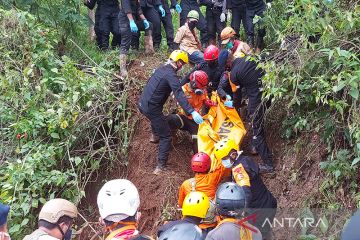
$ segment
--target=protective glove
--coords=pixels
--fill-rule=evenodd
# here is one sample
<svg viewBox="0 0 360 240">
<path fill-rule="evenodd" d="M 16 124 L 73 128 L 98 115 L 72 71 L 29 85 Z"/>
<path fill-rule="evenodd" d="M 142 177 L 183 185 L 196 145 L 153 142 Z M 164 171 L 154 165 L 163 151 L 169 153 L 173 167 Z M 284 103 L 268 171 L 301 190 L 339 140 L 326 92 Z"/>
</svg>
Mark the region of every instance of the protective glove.
<svg viewBox="0 0 360 240">
<path fill-rule="evenodd" d="M 193 111 L 191 114 L 193 118 L 194 121 L 198 124 L 199 124 L 203 123 L 203 119 L 201 115 L 196 111 Z"/>
<path fill-rule="evenodd" d="M 147 30 L 150 26 L 149 22 L 146 20 L 148 19 L 144 19 L 143 22 L 145 30 Z"/>
<path fill-rule="evenodd" d="M 230 95 L 226 95 L 226 99 L 229 101 L 233 99 L 232 98 Z"/>
<path fill-rule="evenodd" d="M 266 7 L 270 9 L 272 5 L 271 2 L 267 2 L 266 4 L 268 6 Z"/>
<path fill-rule="evenodd" d="M 224 102 L 224 106 L 228 107 L 229 108 L 233 108 L 233 101 L 232 100 L 228 100 Z"/>
<path fill-rule="evenodd" d="M 175 7 L 176 11 L 180 14 L 182 10 L 181 6 L 178 4 L 176 4 Z"/>
<path fill-rule="evenodd" d="M 162 5 L 159 5 L 159 10 L 161 14 L 162 17 L 165 17 L 166 13 Z"/>
<path fill-rule="evenodd" d="M 226 17 L 225 13 L 221 13 L 220 17 L 220 21 L 223 22 L 225 22 L 226 18 Z"/>
<path fill-rule="evenodd" d="M 170 9 L 171 15 L 174 15 L 175 14 L 175 10 L 172 8 Z"/>
<path fill-rule="evenodd" d="M 130 20 L 130 26 L 131 32 L 136 33 L 138 32 L 138 28 L 135 22 L 133 21 L 135 20 Z"/>
<path fill-rule="evenodd" d="M 204 102 L 204 104 L 208 107 L 218 106 L 216 105 L 218 104 L 210 99 L 206 99 Z"/>
</svg>

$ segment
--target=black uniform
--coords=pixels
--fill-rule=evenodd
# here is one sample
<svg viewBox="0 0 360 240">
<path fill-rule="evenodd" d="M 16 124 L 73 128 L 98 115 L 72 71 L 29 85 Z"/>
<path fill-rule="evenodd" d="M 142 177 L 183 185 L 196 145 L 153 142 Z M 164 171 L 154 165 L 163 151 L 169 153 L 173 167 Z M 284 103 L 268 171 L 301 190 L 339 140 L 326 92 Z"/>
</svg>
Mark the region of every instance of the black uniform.
<svg viewBox="0 0 360 240">
<path fill-rule="evenodd" d="M 231 9 L 232 13 L 231 26 L 234 30 L 239 37 L 240 35 L 240 29 L 241 21 L 245 30 L 246 30 L 246 5 L 245 0 L 228 0 L 227 3 L 227 8 L 230 9 Z"/>
<path fill-rule="evenodd" d="M 176 49 L 176 45 L 174 43 L 174 28 L 172 20 L 172 15 L 170 9 L 171 8 L 173 8 L 174 9 L 177 2 L 176 0 L 171 0 L 171 5 L 169 8 L 168 0 L 162 0 L 162 5 L 166 13 L 165 17 L 161 17 L 161 13 L 160 15 L 161 21 L 164 27 L 165 32 L 167 40 L 167 43 L 169 50 L 174 50 Z"/>
<path fill-rule="evenodd" d="M 192 10 L 196 10 L 199 14 L 199 19 L 198 23 L 196 27 L 199 29 L 200 33 L 201 43 L 205 46 L 208 42 L 207 23 L 205 18 L 201 12 L 197 0 L 181 0 L 180 5 L 182 9 L 182 10 L 180 14 L 180 26 L 183 26 L 185 23 L 187 18 L 187 14 Z M 205 0 L 200 0 L 200 5 L 206 5 Z"/>
<path fill-rule="evenodd" d="M 211 44 L 218 44 L 216 43 L 216 39 L 218 36 L 219 45 L 221 44 L 220 37 L 221 32 L 226 26 L 226 18 L 224 22 L 221 22 L 220 17 L 222 13 L 226 14 L 226 0 L 205 0 L 203 5 L 206 5 L 206 16 L 208 35 L 209 40 L 215 41 Z"/>
<path fill-rule="evenodd" d="M 160 167 L 165 167 L 168 157 L 171 145 L 171 137 L 170 128 L 163 113 L 163 106 L 167 100 L 171 92 L 173 92 L 177 101 L 187 114 L 191 114 L 194 110 L 187 100 L 182 89 L 179 79 L 173 67 L 169 64 L 161 66 L 157 69 L 155 71 L 148 81 L 144 89 L 139 102 L 139 109 L 151 122 L 152 132 L 160 138 L 158 157 L 158 163 Z"/>
<path fill-rule="evenodd" d="M 264 16 L 264 12 L 266 9 L 266 5 L 264 1 L 265 0 L 245 0 L 246 4 L 246 33 L 248 37 L 248 40 L 249 44 L 253 45 L 255 35 L 254 31 L 254 27 L 253 20 L 255 16 L 256 15 L 262 17 Z M 263 39 L 266 33 L 264 27 L 261 22 L 258 22 L 259 25 L 258 30 L 257 46 L 262 48 L 263 43 Z"/>
<path fill-rule="evenodd" d="M 267 235 L 271 230 L 271 226 L 268 224 L 264 224 L 268 218 L 271 224 L 276 213 L 277 201 L 270 191 L 268 190 L 261 177 L 259 173 L 259 167 L 255 160 L 250 157 L 240 155 L 236 160 L 233 165 L 232 174 L 233 181 L 240 185 L 242 178 L 246 179 L 245 175 L 247 174 L 249 179 L 250 185 L 246 184 L 242 186 L 246 194 L 248 214 L 252 214 L 256 213 L 256 223 L 253 224 L 263 233 L 263 237 Z M 239 174 L 237 177 L 237 173 Z"/>
<path fill-rule="evenodd" d="M 108 49 L 109 45 L 109 37 L 111 32 L 113 35 L 112 47 L 120 46 L 120 33 L 118 16 L 119 12 L 119 4 L 117 0 L 88 0 L 85 4 L 89 9 L 93 10 L 97 2 L 97 6 L 95 16 L 95 26 L 94 28 L 96 36 L 97 43 L 100 49 L 104 50 Z"/>
<path fill-rule="evenodd" d="M 237 98 L 241 98 L 241 88 L 244 88 L 249 100 L 247 108 L 252 127 L 252 144 L 256 149 L 261 157 L 264 163 L 271 166 L 273 165 L 272 154 L 266 143 L 264 128 L 264 115 L 266 108 L 262 102 L 261 79 L 264 74 L 263 70 L 259 68 L 257 70 L 257 64 L 255 61 L 249 60 L 246 58 L 238 58 L 233 61 L 232 69 L 230 75 L 231 80 L 235 85 L 240 86 L 237 91 Z M 242 101 L 236 100 L 240 102 Z"/>
<path fill-rule="evenodd" d="M 153 43 L 154 47 L 158 48 L 160 46 L 161 40 L 161 22 L 160 17 L 158 12 L 159 10 L 158 9 L 161 4 L 161 0 L 140 0 L 140 5 L 145 16 L 148 21 L 152 23 L 152 29 Z M 135 41 L 134 46 L 138 48 L 139 37 L 140 35 L 139 34 L 135 34 L 134 41 Z"/>
<path fill-rule="evenodd" d="M 150 26 L 146 31 L 145 29 L 143 21 L 140 19 L 140 15 L 143 14 L 139 2 L 136 0 L 120 0 L 121 2 L 121 7 L 119 15 L 119 19 L 121 36 L 121 54 L 128 54 L 132 41 L 132 33 L 130 27 L 130 23 L 127 14 L 131 13 L 137 26 L 140 32 L 141 31 L 145 31 L 145 35 L 147 35 L 151 34 L 152 26 L 152 25 L 150 21 Z"/>
</svg>

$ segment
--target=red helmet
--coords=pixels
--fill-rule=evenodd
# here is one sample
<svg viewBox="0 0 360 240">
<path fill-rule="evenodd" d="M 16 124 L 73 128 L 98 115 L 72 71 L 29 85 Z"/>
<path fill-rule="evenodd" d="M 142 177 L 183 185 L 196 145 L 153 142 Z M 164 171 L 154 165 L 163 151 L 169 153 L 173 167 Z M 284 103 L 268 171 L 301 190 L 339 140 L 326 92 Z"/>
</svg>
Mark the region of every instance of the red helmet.
<svg viewBox="0 0 360 240">
<path fill-rule="evenodd" d="M 208 76 L 204 71 L 200 70 L 197 70 L 192 73 L 191 72 L 190 78 L 190 82 L 191 86 L 194 90 L 197 89 L 205 89 L 207 85 L 209 80 L 208 81 Z"/>
<path fill-rule="evenodd" d="M 211 160 L 209 156 L 205 153 L 201 152 L 199 152 L 192 157 L 191 162 L 191 167 L 193 172 L 202 173 L 206 173 L 210 170 L 211 166 Z"/>
<path fill-rule="evenodd" d="M 204 54 L 204 60 L 206 61 L 210 61 L 217 60 L 219 55 L 220 50 L 219 49 L 219 48 L 214 45 L 210 45 L 205 49 Z"/>
</svg>

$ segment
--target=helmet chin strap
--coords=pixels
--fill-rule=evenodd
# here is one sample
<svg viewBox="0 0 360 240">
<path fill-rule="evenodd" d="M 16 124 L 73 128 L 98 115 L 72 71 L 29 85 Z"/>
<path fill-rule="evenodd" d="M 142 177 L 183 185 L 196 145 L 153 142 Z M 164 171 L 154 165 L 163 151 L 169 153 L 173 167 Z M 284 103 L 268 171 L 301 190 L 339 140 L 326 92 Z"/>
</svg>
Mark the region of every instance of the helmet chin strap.
<svg viewBox="0 0 360 240">
<path fill-rule="evenodd" d="M 64 239 L 65 234 L 61 228 L 59 224 L 56 225 L 62 235 L 62 239 Z"/>
</svg>

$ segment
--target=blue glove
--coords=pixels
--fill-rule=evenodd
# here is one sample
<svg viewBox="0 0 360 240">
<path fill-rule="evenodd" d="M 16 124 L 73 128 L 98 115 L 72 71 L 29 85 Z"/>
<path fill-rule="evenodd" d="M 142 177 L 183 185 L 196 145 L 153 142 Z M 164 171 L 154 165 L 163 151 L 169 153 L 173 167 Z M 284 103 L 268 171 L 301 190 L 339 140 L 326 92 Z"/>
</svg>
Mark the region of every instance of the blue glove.
<svg viewBox="0 0 360 240">
<path fill-rule="evenodd" d="M 161 14 L 162 17 L 165 17 L 166 13 L 162 5 L 159 5 L 159 10 Z"/>
<path fill-rule="evenodd" d="M 176 4 L 175 7 L 176 11 L 180 14 L 182 11 L 182 9 L 180 5 L 178 4 Z"/>
<path fill-rule="evenodd" d="M 143 23 L 146 31 L 149 27 L 150 27 L 150 26 L 149 22 L 145 19 L 144 18 Z"/>
<path fill-rule="evenodd" d="M 226 97 L 227 100 L 232 100 L 232 97 L 231 96 L 227 94 Z"/>
<path fill-rule="evenodd" d="M 130 20 L 130 26 L 131 32 L 136 33 L 138 32 L 138 28 L 135 22 L 133 21 L 135 20 Z"/>
<path fill-rule="evenodd" d="M 203 123 L 203 119 L 201 115 L 196 111 L 193 111 L 191 114 L 194 120 L 197 124 L 199 124 Z"/>
<path fill-rule="evenodd" d="M 224 106 L 228 107 L 229 108 L 233 108 L 233 102 L 234 101 L 228 100 L 224 102 Z"/>
</svg>

